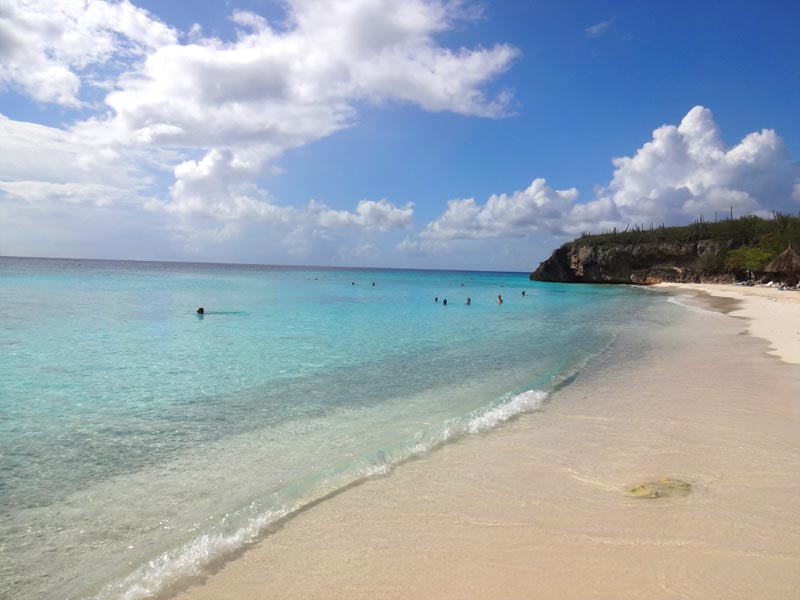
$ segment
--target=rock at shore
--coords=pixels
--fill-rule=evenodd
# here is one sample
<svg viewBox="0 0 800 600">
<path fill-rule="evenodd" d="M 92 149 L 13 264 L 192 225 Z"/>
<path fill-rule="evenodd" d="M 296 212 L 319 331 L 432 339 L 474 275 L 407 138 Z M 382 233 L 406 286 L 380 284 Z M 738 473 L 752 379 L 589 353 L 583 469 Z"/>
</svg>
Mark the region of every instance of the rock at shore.
<svg viewBox="0 0 800 600">
<path fill-rule="evenodd" d="M 647 499 L 653 499 L 665 497 L 687 496 L 691 491 L 691 484 L 682 480 L 669 478 L 663 478 L 657 481 L 648 482 L 628 490 L 630 494 L 638 498 Z"/>
</svg>

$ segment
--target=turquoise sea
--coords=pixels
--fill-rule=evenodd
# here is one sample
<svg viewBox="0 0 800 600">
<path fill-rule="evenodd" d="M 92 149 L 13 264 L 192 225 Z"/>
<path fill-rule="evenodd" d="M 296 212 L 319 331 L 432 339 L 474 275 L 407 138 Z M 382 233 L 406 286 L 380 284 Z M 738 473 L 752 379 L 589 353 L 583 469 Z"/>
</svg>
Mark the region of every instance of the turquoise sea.
<svg viewBox="0 0 800 600">
<path fill-rule="evenodd" d="M 612 343 L 619 329 L 630 326 L 636 314 L 657 300 L 646 291 L 614 286 L 572 286 L 529 282 L 527 274 L 278 267 L 267 266 L 0 258 L 0 597 L 21 600 L 47 598 L 145 599 L 268 533 L 270 525 L 310 503 L 363 478 L 387 473 L 398 463 L 458 437 L 488 430 L 511 418 L 558 399 L 550 394 Z"/>
</svg>

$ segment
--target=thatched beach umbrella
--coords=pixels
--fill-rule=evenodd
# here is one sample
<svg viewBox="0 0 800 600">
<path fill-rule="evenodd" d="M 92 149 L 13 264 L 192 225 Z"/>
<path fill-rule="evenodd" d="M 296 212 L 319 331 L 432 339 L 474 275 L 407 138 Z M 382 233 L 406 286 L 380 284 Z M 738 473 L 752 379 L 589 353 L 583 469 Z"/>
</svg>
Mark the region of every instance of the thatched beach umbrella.
<svg viewBox="0 0 800 600">
<path fill-rule="evenodd" d="M 794 277 L 800 272 L 800 256 L 794 250 L 790 244 L 788 248 L 772 261 L 765 267 L 765 272 L 783 274 Z"/>
</svg>

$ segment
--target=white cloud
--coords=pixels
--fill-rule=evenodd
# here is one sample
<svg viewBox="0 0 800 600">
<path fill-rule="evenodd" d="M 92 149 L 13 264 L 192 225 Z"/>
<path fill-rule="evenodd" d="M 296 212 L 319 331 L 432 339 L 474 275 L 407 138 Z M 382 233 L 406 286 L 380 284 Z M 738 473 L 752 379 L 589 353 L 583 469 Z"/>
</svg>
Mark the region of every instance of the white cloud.
<svg viewBox="0 0 800 600">
<path fill-rule="evenodd" d="M 212 150 L 201 159 L 184 161 L 174 168 L 175 182 L 170 188 L 171 202 L 151 201 L 147 208 L 162 210 L 183 217 L 197 215 L 223 221 L 237 221 L 251 219 L 265 219 L 277 221 L 287 221 L 293 210 L 289 207 L 279 207 L 271 203 L 266 193 L 247 179 L 257 174 L 257 166 L 242 159 L 229 151 Z"/>
<path fill-rule="evenodd" d="M 376 201 L 366 200 L 359 201 L 355 211 L 333 210 L 323 204 L 311 202 L 309 206 L 309 212 L 316 215 L 316 223 L 323 228 L 330 229 L 351 228 L 355 227 L 375 231 L 386 231 L 392 229 L 409 229 L 413 224 L 413 203 L 408 203 L 404 206 L 398 207 L 384 199 Z"/>
<path fill-rule="evenodd" d="M 247 179 L 257 171 L 257 166 L 228 151 L 213 150 L 200 159 L 184 161 L 174 169 L 176 183 L 171 186 L 169 201 L 151 199 L 145 206 L 152 211 L 169 214 L 176 219 L 170 224 L 170 238 L 190 254 L 202 255 L 212 248 L 216 255 L 225 248 L 237 247 L 237 238 L 271 240 L 269 260 L 313 262 L 362 260 L 365 256 L 363 248 L 372 246 L 369 241 L 371 237 L 408 229 L 413 225 L 413 205 L 397 206 L 384 199 L 359 201 L 354 211 L 332 209 L 327 203 L 312 200 L 300 207 L 279 204 L 266 192 Z M 251 256 L 264 256 L 264 249 L 247 249 Z"/>
<path fill-rule="evenodd" d="M 599 190 L 593 200 L 579 204 L 576 189 L 558 191 L 547 185 L 545 179 L 536 179 L 527 189 L 509 194 L 492 195 L 482 206 L 473 199 L 450 200 L 443 214 L 424 228 L 418 239 L 406 238 L 397 249 L 410 253 L 442 253 L 447 251 L 449 241 L 468 239 L 491 239 L 538 235 L 562 236 L 638 223 L 682 223 L 702 215 L 709 219 L 717 212 L 727 215 L 732 206 L 735 215 L 767 212 L 771 210 L 791 210 L 791 199 L 800 200 L 800 169 L 788 152 L 780 137 L 772 130 L 767 129 L 747 135 L 740 143 L 730 148 L 725 146 L 710 110 L 697 105 L 686 115 L 678 126 L 665 125 L 653 131 L 653 138 L 636 151 L 633 156 L 616 158 L 612 161 L 615 168 L 611 181 Z"/>
<path fill-rule="evenodd" d="M 16 86 L 37 101 L 78 107 L 81 103 L 79 98 L 82 73 L 88 66 L 105 63 L 111 59 L 139 55 L 163 45 L 175 43 L 176 35 L 173 30 L 155 19 L 145 10 L 135 7 L 127 0 L 116 3 L 99 0 L 31 0 L 20 3 L 4 3 L 0 8 L 0 83 Z"/>
<path fill-rule="evenodd" d="M 775 131 L 767 129 L 747 135 L 739 144 L 727 149 L 710 110 L 697 105 L 686 115 L 678 126 L 665 125 L 653 131 L 653 138 L 632 156 L 614 159 L 615 172 L 611 181 L 600 196 L 614 202 L 627 222 L 678 222 L 704 215 L 708 218 L 716 211 L 728 211 L 732 205 L 735 215 L 786 207 L 798 174 L 797 164 L 793 162 L 783 142 Z"/>
<path fill-rule="evenodd" d="M 0 190 L 0 255 L 21 256 L 48 256 L 122 259 L 165 260 L 181 258 L 181 254 L 167 238 L 152 235 L 161 225 L 152 213 L 140 210 L 131 210 L 127 204 L 120 203 L 110 204 L 102 201 L 96 202 L 85 196 L 93 190 L 76 190 L 64 185 L 55 190 L 56 195 L 46 194 L 24 200 L 15 191 L 13 195 Z M 109 190 L 97 190 L 97 200 L 105 197 Z"/>
<path fill-rule="evenodd" d="M 277 30 L 260 15 L 237 10 L 231 19 L 239 28 L 237 38 L 230 43 L 214 38 L 199 38 L 194 43 L 165 45 L 154 50 L 137 68 L 120 78 L 117 88 L 105 97 L 113 116 L 86 123 L 84 127 L 100 136 L 114 136 L 119 143 L 145 143 L 172 147 L 245 151 L 263 163 L 273 160 L 287 150 L 312 142 L 352 124 L 356 114 L 354 104 L 361 101 L 395 101 L 412 103 L 426 110 L 495 117 L 507 113 L 511 99 L 505 92 L 488 99 L 483 92 L 484 84 L 507 69 L 519 52 L 507 45 L 454 51 L 439 45 L 433 36 L 447 29 L 464 14 L 459 3 L 430 0 L 295 0 L 288 2 L 288 28 Z"/>
<path fill-rule="evenodd" d="M 162 47 L 149 56 L 138 71 L 120 81 L 120 89 L 108 95 L 107 102 L 114 112 L 110 123 L 99 120 L 85 125 L 89 129 L 114 132 L 120 140 L 186 148 L 210 149 L 201 161 L 187 161 L 177 167 L 166 210 L 180 214 L 201 212 L 221 221 L 251 218 L 285 220 L 315 213 L 317 227 L 324 229 L 356 227 L 381 231 L 411 226 L 412 206 L 397 207 L 384 200 L 360 202 L 354 212 L 323 209 L 313 204 L 301 210 L 276 207 L 254 183 L 284 151 L 317 140 L 353 123 L 356 101 L 408 101 L 428 110 L 442 110 L 484 116 L 501 116 L 507 110 L 508 96 L 485 99 L 481 86 L 508 67 L 518 52 L 503 44 L 490 49 L 452 51 L 438 45 L 433 35 L 449 28 L 465 14 L 461 3 L 383 0 L 300 0 L 289 3 L 289 27 L 284 31 L 275 31 L 263 17 L 238 10 L 231 18 L 240 28 L 236 41 L 227 43 L 210 37 L 193 44 Z"/>
<path fill-rule="evenodd" d="M 31 203 L 45 203 L 54 202 L 74 204 L 89 204 L 97 206 L 104 206 L 125 201 L 135 201 L 137 194 L 131 190 L 103 184 L 59 183 L 36 181 L 0 181 L 0 189 L 13 196 Z"/>
<path fill-rule="evenodd" d="M 171 200 L 167 202 L 153 200 L 147 203 L 147 208 L 174 214 L 180 217 L 197 217 L 208 218 L 227 223 L 238 221 L 265 221 L 275 224 L 312 227 L 327 230 L 356 228 L 373 231 L 386 231 L 392 229 L 407 229 L 413 225 L 413 203 L 398 207 L 384 199 L 376 201 L 368 200 L 359 201 L 354 212 L 333 209 L 324 203 L 312 200 L 303 208 L 277 205 L 266 192 L 246 179 L 257 172 L 259 165 L 247 161 L 229 151 L 212 150 L 200 160 L 188 160 L 174 168 L 176 183 L 170 187 Z M 237 231 L 228 227 L 228 235 Z"/>
<path fill-rule="evenodd" d="M 0 180 L 37 181 L 63 183 L 101 184 L 136 188 L 143 178 L 133 163 L 134 159 L 144 160 L 143 156 L 134 149 L 98 144 L 97 140 L 85 137 L 71 130 L 12 120 L 0 113 Z"/>
<path fill-rule="evenodd" d="M 356 236 L 411 228 L 414 205 L 397 206 L 386 200 L 361 200 L 352 211 L 335 209 L 313 200 L 303 207 L 278 204 L 258 182 L 278 170 L 276 162 L 287 150 L 308 144 L 354 124 L 359 103 L 410 103 L 428 111 L 444 111 L 484 117 L 501 117 L 509 113 L 513 99 L 507 92 L 486 95 L 486 84 L 510 67 L 519 51 L 507 45 L 453 49 L 442 46 L 436 37 L 464 21 L 480 16 L 476 5 L 457 0 L 287 0 L 285 20 L 278 27 L 255 13 L 235 10 L 230 17 L 237 30 L 232 41 L 208 36 L 198 24 L 185 33 L 176 31 L 129 2 L 66 0 L 54 2 L 36 0 L 0 8 L 0 81 L 37 101 L 95 110 L 94 115 L 61 129 L 0 118 L 0 127 L 11 135 L 0 138 L 0 180 L 6 193 L 31 202 L 138 203 L 168 219 L 180 239 L 231 240 L 251 221 L 288 230 L 287 240 L 303 235 L 321 238 L 352 231 Z M 165 193 L 164 172 L 175 177 Z M 94 87 L 94 96 L 86 96 L 87 86 Z"/>
<path fill-rule="evenodd" d="M 482 207 L 472 198 L 449 201 L 445 213 L 425 228 L 420 234 L 422 238 L 433 239 L 486 238 L 508 236 L 517 237 L 550 230 L 555 227 L 560 227 L 563 216 L 577 200 L 579 195 L 577 189 L 556 190 L 546 184 L 545 179 L 535 179 L 527 189 L 509 194 L 492 195 Z"/>
<path fill-rule="evenodd" d="M 584 29 L 584 33 L 589 37 L 599 37 L 610 31 L 614 21 L 613 18 L 598 23 L 588 27 Z"/>
</svg>

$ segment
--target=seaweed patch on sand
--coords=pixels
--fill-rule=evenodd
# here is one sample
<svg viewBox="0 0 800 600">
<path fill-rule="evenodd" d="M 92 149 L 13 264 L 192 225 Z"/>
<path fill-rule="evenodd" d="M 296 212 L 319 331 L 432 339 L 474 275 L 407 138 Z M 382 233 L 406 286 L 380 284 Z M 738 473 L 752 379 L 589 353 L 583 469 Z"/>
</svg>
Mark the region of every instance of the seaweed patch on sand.
<svg viewBox="0 0 800 600">
<path fill-rule="evenodd" d="M 649 482 L 629 489 L 628 492 L 637 498 L 648 499 L 667 497 L 686 496 L 691 492 L 692 487 L 690 483 L 677 479 L 667 478 L 663 478 L 657 481 Z"/>
</svg>

